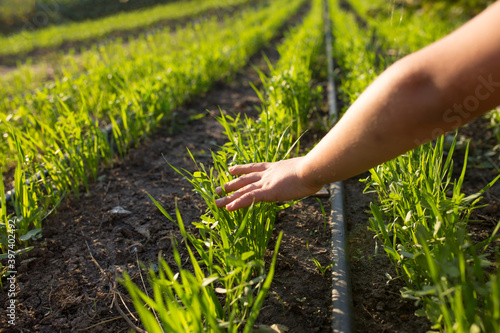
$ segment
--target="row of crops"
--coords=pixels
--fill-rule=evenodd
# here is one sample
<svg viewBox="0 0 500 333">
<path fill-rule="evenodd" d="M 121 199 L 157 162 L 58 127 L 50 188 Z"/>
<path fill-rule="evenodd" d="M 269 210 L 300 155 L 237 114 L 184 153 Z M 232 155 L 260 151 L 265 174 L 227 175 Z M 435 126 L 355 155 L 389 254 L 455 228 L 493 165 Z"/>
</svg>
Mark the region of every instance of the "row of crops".
<svg viewBox="0 0 500 333">
<path fill-rule="evenodd" d="M 64 24 L 70 22 L 88 20 L 110 15 L 125 11 L 129 11 L 164 3 L 173 2 L 170 0 L 132 0 L 124 1 L 106 0 L 102 1 L 94 0 L 2 0 L 0 3 L 0 33 L 5 34 L 11 34 L 28 29 L 30 30 L 41 29 L 53 24 Z"/>
<path fill-rule="evenodd" d="M 125 42 L 119 40 L 82 52 L 77 61 L 70 55 L 61 69 L 64 78 L 48 81 L 44 76 L 22 79 L 22 69 L 13 77 L 11 86 L 0 88 L 0 132 L 5 139 L 0 147 L 0 169 L 15 170 L 11 207 L 7 205 L 3 176 L 0 182 L 0 249 L 4 259 L 12 248 L 9 235 L 15 234 L 16 254 L 29 250 L 30 241 L 41 237 L 41 223 L 66 195 L 81 196 L 97 178 L 100 167 L 112 165 L 115 153 L 122 156 L 163 123 L 173 123 L 175 108 L 209 90 L 213 83 L 228 78 L 247 63 L 250 56 L 267 44 L 293 15 L 305 4 L 305 0 L 276 0 L 251 6 L 222 19 L 213 17 L 174 31 L 163 30 Z M 222 115 L 219 119 L 229 140 L 218 152 L 212 153 L 213 168 L 201 164 L 188 152 L 197 166 L 195 173 L 175 169 L 188 179 L 209 208 L 195 225 L 197 233 L 187 232 L 180 211 L 167 213 L 155 199 L 151 199 L 168 219 L 179 226 L 190 257 L 188 268 L 179 255 L 177 243 L 172 239 L 173 256 L 178 267 L 172 267 L 160 258 L 159 271 L 150 271 L 150 287 L 154 294 L 149 295 L 125 274 L 123 280 L 144 326 L 150 332 L 251 331 L 272 281 L 281 237 L 277 240 L 272 261 L 268 267 L 264 264 L 277 212 L 293 204 L 260 203 L 233 213 L 216 207 L 217 189 L 234 177 L 227 171 L 232 164 L 279 161 L 298 153 L 301 135 L 307 126 L 311 113 L 321 101 L 322 91 L 313 86 L 314 68 L 321 62 L 323 46 L 322 0 L 312 0 L 310 10 L 301 24 L 289 32 L 279 48 L 281 59 L 270 67 L 268 76 L 260 72 L 263 88 L 258 93 L 263 103 L 258 118 Z M 473 243 L 467 233 L 467 222 L 482 193 L 467 197 L 460 193 L 466 166 L 457 180 L 452 179 L 452 150 L 445 156 L 442 138 L 372 170 L 366 188 L 378 192 L 380 201 L 373 204 L 371 226 L 407 286 L 402 292 L 404 297 L 416 300 L 422 307 L 420 314 L 428 316 L 436 330 L 500 332 L 500 280 L 496 277 L 497 249 L 492 249 L 498 227 L 489 238 L 480 243 Z M 339 68 L 338 89 L 342 103 L 349 106 L 378 74 L 399 57 L 423 47 L 463 23 L 457 20 L 451 25 L 438 16 L 403 15 L 398 11 L 383 12 L 385 1 L 350 0 L 348 11 L 336 0 L 329 0 L 334 38 L 334 57 Z M 191 16 L 213 7 L 245 4 L 246 0 L 202 1 L 207 7 L 190 6 L 178 15 Z M 154 24 L 156 18 L 149 17 L 143 25 Z M 38 33 L 58 33 L 47 29 Z"/>
<path fill-rule="evenodd" d="M 452 180 L 454 142 L 447 152 L 444 148 L 444 136 L 435 142 L 427 144 L 371 170 L 370 177 L 366 180 L 367 190 L 378 193 L 379 202 L 372 204 L 371 228 L 377 236 L 406 286 L 401 292 L 403 297 L 415 300 L 421 308 L 417 314 L 428 317 L 432 324 L 432 329 L 450 332 L 500 332 L 500 282 L 496 273 L 499 264 L 498 249 L 495 244 L 500 223 L 488 238 L 480 242 L 474 242 L 468 233 L 467 226 L 472 210 L 477 207 L 482 194 L 497 181 L 498 177 L 477 194 L 466 197 L 461 191 L 467 168 L 467 149 L 460 177 Z M 336 39 L 337 60 L 345 73 L 341 88 L 345 98 L 352 102 L 383 69 L 400 56 L 417 50 L 451 31 L 455 27 L 436 17 L 415 15 L 405 16 L 396 26 L 390 22 L 401 18 L 399 11 L 373 18 L 366 14 L 373 7 L 373 1 L 351 0 L 351 6 L 356 9 L 356 13 L 342 11 L 335 2 L 332 9 Z M 381 60 L 377 54 L 381 49 L 392 50 L 392 55 Z M 361 18 L 367 28 L 360 28 L 355 20 Z M 457 26 L 462 22 L 454 21 Z"/>
<path fill-rule="evenodd" d="M 128 31 L 138 28 L 142 28 L 156 24 L 166 20 L 170 20 L 190 16 L 195 16 L 210 9 L 216 9 L 248 2 L 243 0 L 215 0 L 203 1 L 195 0 L 188 3 L 180 2 L 158 6 L 152 8 L 130 13 L 124 13 L 97 20 L 81 22 L 77 22 L 60 26 L 56 26 L 50 27 L 36 31 L 27 30 L 10 36 L 0 36 L 0 56 L 17 56 L 22 55 L 34 50 L 52 48 L 62 45 L 64 43 L 76 43 L 85 40 L 94 40 L 110 34 L 117 31 Z"/>
<path fill-rule="evenodd" d="M 165 39 L 168 31 L 164 29 L 153 29 L 160 24 L 165 22 L 167 26 L 180 25 L 183 20 L 189 22 L 195 19 L 201 20 L 209 16 L 210 12 L 224 13 L 233 10 L 243 9 L 250 4 L 248 0 L 218 0 L 202 1 L 195 0 L 188 2 L 177 2 L 137 12 L 118 15 L 95 21 L 71 24 L 58 27 L 53 27 L 33 32 L 26 32 L 6 37 L 0 37 L 0 59 L 18 59 L 27 53 L 39 50 L 45 50 L 49 55 L 37 61 L 36 66 L 32 65 L 32 60 L 19 64 L 2 77 L 3 84 L 0 88 L 0 101 L 9 98 L 22 98 L 26 93 L 42 87 L 45 81 L 49 85 L 54 81 L 58 81 L 80 75 L 84 72 L 93 70 L 96 66 L 108 65 L 143 53 L 144 38 L 157 45 L 161 45 L 161 38 Z M 146 32 L 143 38 L 133 38 L 133 32 L 138 30 Z M 57 49 L 65 45 L 71 46 L 68 52 Z M 128 40 L 117 36 L 126 36 L 132 34 Z M 167 52 L 169 49 L 161 49 L 157 52 Z M 87 49 L 84 44 L 91 44 Z M 78 50 L 78 45 L 82 45 Z"/>
</svg>

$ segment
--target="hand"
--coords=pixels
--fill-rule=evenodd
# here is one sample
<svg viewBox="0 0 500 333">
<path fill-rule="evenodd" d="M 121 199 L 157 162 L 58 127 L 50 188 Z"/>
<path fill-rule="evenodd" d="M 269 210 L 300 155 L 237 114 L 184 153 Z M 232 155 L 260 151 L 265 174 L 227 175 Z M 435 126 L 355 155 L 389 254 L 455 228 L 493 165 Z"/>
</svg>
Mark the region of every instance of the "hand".
<svg viewBox="0 0 500 333">
<path fill-rule="evenodd" d="M 314 184 L 308 184 L 302 168 L 304 157 L 302 157 L 271 163 L 259 163 L 239 165 L 229 168 L 229 172 L 233 175 L 243 175 L 223 185 L 226 193 L 234 192 L 226 196 L 215 201 L 218 207 L 226 207 L 227 210 L 232 211 L 249 206 L 253 203 L 264 202 L 286 201 L 301 198 L 315 193 L 322 187 Z M 220 187 L 216 189 L 217 194 L 221 195 L 224 193 Z"/>
</svg>

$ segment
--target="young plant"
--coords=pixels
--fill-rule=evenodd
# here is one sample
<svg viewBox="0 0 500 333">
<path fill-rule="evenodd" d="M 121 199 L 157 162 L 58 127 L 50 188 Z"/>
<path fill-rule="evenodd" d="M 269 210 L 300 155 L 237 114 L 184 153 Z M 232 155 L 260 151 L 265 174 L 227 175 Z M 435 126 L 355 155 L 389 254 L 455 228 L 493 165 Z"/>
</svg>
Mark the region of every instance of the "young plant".
<svg viewBox="0 0 500 333">
<path fill-rule="evenodd" d="M 483 255 L 478 255 L 478 249 L 485 246 L 495 239 L 496 230 L 485 242 L 474 245 L 467 234 L 466 226 L 471 212 L 476 207 L 481 195 L 493 185 L 500 175 L 477 194 L 466 197 L 461 191 L 467 164 L 467 149 L 465 156 L 464 166 L 459 178 L 452 181 L 452 157 L 455 144 L 454 141 L 445 160 L 443 146 L 444 140 L 442 136 L 433 144 L 428 144 L 372 170 L 370 184 L 379 194 L 380 204 L 372 204 L 371 228 L 384 245 L 384 248 L 406 282 L 407 287 L 402 290 L 403 297 L 418 299 L 423 302 L 425 313 L 434 324 L 436 329 L 467 331 L 474 326 L 490 329 L 498 316 L 488 308 L 481 308 L 482 300 L 487 299 L 496 292 L 492 283 L 486 281 L 485 268 L 494 265 Z M 488 306 L 495 304 L 488 300 Z"/>
<path fill-rule="evenodd" d="M 213 244 L 205 253 L 200 253 L 197 240 L 194 236 L 187 233 L 179 211 L 176 207 L 177 223 L 184 238 L 192 267 L 189 271 L 183 267 L 176 243 L 172 242 L 173 253 L 178 272 L 174 273 L 173 269 L 159 256 L 159 270 L 158 275 L 150 269 L 150 283 L 154 295 L 152 299 L 136 285 L 132 281 L 126 272 L 122 281 L 129 292 L 141 319 L 146 329 L 151 332 L 200 332 L 204 331 L 217 332 L 250 332 L 257 317 L 273 278 L 277 255 L 281 241 L 282 234 L 278 237 L 273 258 L 268 273 L 264 273 L 264 265 L 262 260 L 256 260 L 250 252 L 239 257 L 227 253 L 224 262 L 219 266 L 208 260 L 212 251 L 221 251 L 217 244 Z M 197 248 L 204 264 L 200 265 L 189 244 Z M 175 221 L 152 197 L 151 199 L 169 220 Z M 156 312 L 160 322 L 153 316 L 152 311 Z"/>
<path fill-rule="evenodd" d="M 326 213 L 324 206 L 319 198 L 316 198 L 320 206 L 323 218 L 323 230 L 326 235 L 327 222 L 327 218 Z"/>
<path fill-rule="evenodd" d="M 325 276 L 326 272 L 335 265 L 335 261 L 332 261 L 329 265 L 325 266 L 322 265 L 312 254 L 310 250 L 308 241 L 307 240 L 306 246 L 310 257 L 313 261 L 316 266 L 318 270 L 321 274 L 323 276 Z"/>
</svg>

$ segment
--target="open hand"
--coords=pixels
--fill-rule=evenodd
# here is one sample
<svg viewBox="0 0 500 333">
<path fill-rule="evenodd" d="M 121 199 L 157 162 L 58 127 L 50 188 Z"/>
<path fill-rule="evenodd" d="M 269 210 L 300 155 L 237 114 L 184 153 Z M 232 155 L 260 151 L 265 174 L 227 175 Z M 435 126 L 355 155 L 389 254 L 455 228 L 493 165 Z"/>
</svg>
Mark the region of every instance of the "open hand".
<svg viewBox="0 0 500 333">
<path fill-rule="evenodd" d="M 302 166 L 303 157 L 300 157 L 271 163 L 258 163 L 242 165 L 237 165 L 229 168 L 229 172 L 233 175 L 242 175 L 242 176 L 227 183 L 224 186 L 224 192 L 230 194 L 215 201 L 218 207 L 226 207 L 227 210 L 232 211 L 249 206 L 253 203 L 264 202 L 286 201 L 290 200 L 299 199 L 317 192 L 322 187 L 317 185 L 308 184 Z M 217 194 L 222 195 L 223 191 L 220 187 L 216 189 Z"/>
</svg>

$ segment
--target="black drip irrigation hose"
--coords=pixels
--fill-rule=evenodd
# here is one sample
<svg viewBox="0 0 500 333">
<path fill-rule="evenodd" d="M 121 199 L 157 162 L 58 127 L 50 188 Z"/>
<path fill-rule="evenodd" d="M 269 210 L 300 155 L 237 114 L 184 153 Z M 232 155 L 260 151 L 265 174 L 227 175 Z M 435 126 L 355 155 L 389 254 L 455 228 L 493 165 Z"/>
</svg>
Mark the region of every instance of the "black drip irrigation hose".
<svg viewBox="0 0 500 333">
<path fill-rule="evenodd" d="M 347 261 L 346 258 L 346 233 L 344 221 L 343 182 L 337 182 L 329 185 L 331 206 L 332 256 L 335 263 L 332 269 L 332 324 L 334 333 L 351 333 L 351 318 L 350 311 L 351 307 L 350 286 Z M 324 0 L 324 20 L 325 38 L 328 67 L 328 81 L 327 90 L 329 113 L 330 118 L 333 124 L 337 121 L 339 117 L 336 105 L 336 98 L 334 81 L 333 50 L 333 43 L 330 14 L 328 0 Z"/>
<path fill-rule="evenodd" d="M 328 0 L 324 0 L 324 22 L 325 38 L 327 58 L 328 77 L 327 88 L 327 92 L 329 112 L 332 125 L 337 121 L 339 116 L 336 104 L 336 97 L 334 79 L 334 73 L 333 50 L 333 40 L 331 28 L 331 23 L 329 7 Z"/>
<path fill-rule="evenodd" d="M 351 332 L 351 318 L 350 314 L 351 304 L 349 275 L 346 257 L 346 234 L 343 210 L 344 203 L 343 196 L 343 182 L 337 182 L 330 185 L 331 220 L 332 222 L 332 256 L 335 263 L 332 269 L 332 298 L 333 308 L 332 312 L 333 324 L 333 333 L 347 333 Z"/>
</svg>

